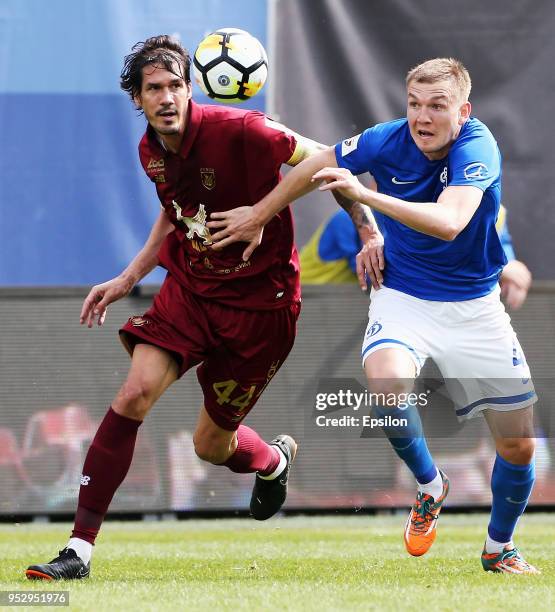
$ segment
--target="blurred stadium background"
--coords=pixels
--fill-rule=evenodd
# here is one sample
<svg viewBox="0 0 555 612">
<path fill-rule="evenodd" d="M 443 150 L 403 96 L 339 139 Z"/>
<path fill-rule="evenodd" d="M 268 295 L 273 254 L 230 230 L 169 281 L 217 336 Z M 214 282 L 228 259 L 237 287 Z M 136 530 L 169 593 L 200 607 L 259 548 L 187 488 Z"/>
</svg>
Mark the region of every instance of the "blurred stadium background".
<svg viewBox="0 0 555 612">
<path fill-rule="evenodd" d="M 0 517 L 67 514 L 73 512 L 82 462 L 98 423 L 125 376 L 129 360 L 117 341 L 117 329 L 130 315 L 143 313 L 164 273 L 151 273 L 134 296 L 112 306 L 104 328 L 87 331 L 78 324 L 79 309 L 89 286 L 117 275 L 140 248 L 159 209 L 155 192 L 139 166 L 136 148 L 145 125 L 117 85 L 123 57 L 135 42 L 160 33 L 175 33 L 191 51 L 206 33 L 220 27 L 240 27 L 257 36 L 269 51 L 270 77 L 264 91 L 247 105 L 265 111 L 306 136 L 331 144 L 369 126 L 404 114 L 404 73 L 419 61 L 435 56 L 455 55 L 467 65 L 474 79 L 473 110 L 495 133 L 505 159 L 504 199 L 518 257 L 527 263 L 536 279 L 527 302 L 512 318 L 543 398 L 537 426 L 544 432 L 538 450 L 538 483 L 531 503 L 545 508 L 555 506 L 555 459 L 552 380 L 555 367 L 554 197 L 550 185 L 554 163 L 552 108 L 555 7 L 549 0 L 436 2 L 404 0 L 165 0 L 78 0 L 0 0 Z M 268 438 L 287 430 L 302 444 L 287 505 L 288 509 L 389 508 L 404 506 L 413 494 L 413 485 L 385 441 L 340 430 L 325 436 L 311 425 L 315 394 L 323 379 L 361 379 L 359 348 L 368 302 L 356 287 L 306 287 L 296 348 L 247 421 Z M 201 397 L 192 371 L 161 400 L 142 427 L 131 472 L 112 503 L 112 511 L 142 513 L 231 511 L 247 509 L 253 476 L 234 474 L 200 462 L 194 454 L 191 437 Z M 487 506 L 493 447 L 481 430 L 470 436 L 457 429 L 448 438 L 432 437 L 431 448 L 454 482 L 451 505 Z M 328 196 L 312 195 L 295 206 L 299 247 L 336 206 Z M 208 102 L 196 88 L 196 99 Z"/>
</svg>

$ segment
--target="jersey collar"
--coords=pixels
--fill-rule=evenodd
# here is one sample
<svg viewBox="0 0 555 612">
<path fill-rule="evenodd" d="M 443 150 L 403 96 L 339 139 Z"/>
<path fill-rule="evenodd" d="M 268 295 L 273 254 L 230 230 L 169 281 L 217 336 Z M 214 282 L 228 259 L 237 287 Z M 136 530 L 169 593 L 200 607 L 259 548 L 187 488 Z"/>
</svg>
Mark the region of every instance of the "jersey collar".
<svg viewBox="0 0 555 612">
<path fill-rule="evenodd" d="M 189 114 L 184 136 L 179 153 L 184 159 L 188 156 L 199 130 L 203 114 L 202 106 L 198 105 L 191 99 L 189 103 Z"/>
</svg>

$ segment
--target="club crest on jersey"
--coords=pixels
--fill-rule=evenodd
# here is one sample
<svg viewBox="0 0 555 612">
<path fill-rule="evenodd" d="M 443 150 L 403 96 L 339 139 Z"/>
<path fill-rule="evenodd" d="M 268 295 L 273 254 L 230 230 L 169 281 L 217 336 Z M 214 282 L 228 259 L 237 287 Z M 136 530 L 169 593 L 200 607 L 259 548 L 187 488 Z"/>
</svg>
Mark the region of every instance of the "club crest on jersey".
<svg viewBox="0 0 555 612">
<path fill-rule="evenodd" d="M 211 190 L 215 187 L 215 172 L 214 168 L 201 168 L 200 171 L 201 180 L 202 184 L 206 189 Z"/>
<path fill-rule="evenodd" d="M 186 226 L 188 230 L 186 236 L 189 240 L 193 240 L 195 234 L 202 240 L 204 245 L 212 244 L 212 238 L 209 230 L 206 224 L 206 219 L 207 217 L 204 205 L 200 203 L 198 211 L 194 217 L 189 217 L 183 216 L 181 207 L 173 200 L 171 200 L 176 212 L 176 219 L 183 222 Z"/>
<path fill-rule="evenodd" d="M 447 166 L 445 166 L 442 171 L 440 177 L 440 181 L 443 185 L 443 188 L 446 188 L 447 184 L 448 175 L 448 171 Z"/>
</svg>

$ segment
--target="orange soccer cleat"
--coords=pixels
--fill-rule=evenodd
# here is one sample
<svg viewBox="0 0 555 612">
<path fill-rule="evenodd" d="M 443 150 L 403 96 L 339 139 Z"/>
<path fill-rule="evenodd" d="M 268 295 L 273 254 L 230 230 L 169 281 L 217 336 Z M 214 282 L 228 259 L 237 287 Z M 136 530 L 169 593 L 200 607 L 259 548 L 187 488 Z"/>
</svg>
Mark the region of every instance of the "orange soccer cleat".
<svg viewBox="0 0 555 612">
<path fill-rule="evenodd" d="M 440 511 L 449 490 L 449 480 L 443 472 L 439 470 L 443 483 L 443 488 L 440 497 L 436 500 L 429 494 L 418 492 L 417 496 L 406 523 L 404 535 L 405 546 L 408 552 L 413 556 L 420 556 L 426 553 L 432 545 L 436 536 L 436 526 Z"/>
</svg>

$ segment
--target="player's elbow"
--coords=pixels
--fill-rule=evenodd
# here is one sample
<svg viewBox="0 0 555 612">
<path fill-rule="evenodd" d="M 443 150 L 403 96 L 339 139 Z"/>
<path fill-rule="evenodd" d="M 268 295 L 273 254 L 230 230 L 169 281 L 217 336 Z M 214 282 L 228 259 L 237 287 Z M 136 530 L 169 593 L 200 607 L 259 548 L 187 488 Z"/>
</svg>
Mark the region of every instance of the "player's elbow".
<svg viewBox="0 0 555 612">
<path fill-rule="evenodd" d="M 430 231 L 428 233 L 434 237 L 444 241 L 453 241 L 459 233 L 454 228 L 449 226 L 442 225 L 434 228 Z"/>
<path fill-rule="evenodd" d="M 455 222 L 443 224 L 439 230 L 437 236 L 442 240 L 451 242 L 451 241 L 455 240 L 464 228 L 464 226 Z"/>
<path fill-rule="evenodd" d="M 445 228 L 444 228 L 440 239 L 451 242 L 452 241 L 457 237 L 460 232 L 461 231 L 457 228 L 453 226 L 449 226 Z"/>
</svg>

